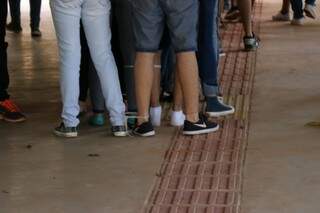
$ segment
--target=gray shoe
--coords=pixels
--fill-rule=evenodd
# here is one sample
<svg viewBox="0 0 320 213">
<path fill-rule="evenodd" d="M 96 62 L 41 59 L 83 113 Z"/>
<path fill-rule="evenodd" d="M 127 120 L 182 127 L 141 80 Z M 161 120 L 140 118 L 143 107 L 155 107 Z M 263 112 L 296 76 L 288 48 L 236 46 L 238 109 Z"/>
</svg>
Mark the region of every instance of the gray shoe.
<svg viewBox="0 0 320 213">
<path fill-rule="evenodd" d="M 314 19 L 316 19 L 316 7 L 315 5 L 307 4 L 306 3 L 304 10 L 305 13 L 307 17 Z"/>
<path fill-rule="evenodd" d="M 245 36 L 243 39 L 246 52 L 247 51 L 256 51 L 254 50 L 258 49 L 260 41 L 259 38 L 257 38 L 253 33 L 253 36 L 251 37 Z"/>
<path fill-rule="evenodd" d="M 77 127 L 66 127 L 64 123 L 63 122 L 59 125 L 61 126 L 56 127 L 53 132 L 56 136 L 69 138 L 73 138 L 78 136 L 78 132 Z"/>
<path fill-rule="evenodd" d="M 33 29 L 31 33 L 31 36 L 34 37 L 41 37 L 42 35 L 41 31 L 38 29 Z"/>
</svg>

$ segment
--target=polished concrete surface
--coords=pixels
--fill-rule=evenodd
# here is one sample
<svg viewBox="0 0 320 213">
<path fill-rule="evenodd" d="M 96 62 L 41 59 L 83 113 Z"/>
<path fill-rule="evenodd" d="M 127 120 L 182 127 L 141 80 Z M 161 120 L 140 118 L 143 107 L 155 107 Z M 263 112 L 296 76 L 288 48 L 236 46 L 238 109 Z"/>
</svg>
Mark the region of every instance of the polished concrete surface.
<svg viewBox="0 0 320 213">
<path fill-rule="evenodd" d="M 160 129 L 157 137 L 150 139 L 130 138 L 113 138 L 107 128 L 93 128 L 88 126 L 84 119 L 80 131 L 81 137 L 69 140 L 61 139 L 54 137 L 51 132 L 53 127 L 59 123 L 60 101 L 58 82 L 59 74 L 56 42 L 48 7 L 48 1 L 44 1 L 42 21 L 43 38 L 39 39 L 32 39 L 28 25 L 28 7 L 23 8 L 23 33 L 19 35 L 8 33 L 7 39 L 10 43 L 9 52 L 9 64 L 11 79 L 11 86 L 10 91 L 14 100 L 21 106 L 28 118 L 27 122 L 20 124 L 11 124 L 0 122 L 0 213 L 7 213 L 90 213 L 106 212 L 111 213 L 131 213 L 140 211 L 152 185 L 157 171 L 161 164 L 166 149 L 175 129 L 167 127 Z"/>
<path fill-rule="evenodd" d="M 306 26 L 298 27 L 291 26 L 287 23 L 271 23 L 271 16 L 277 12 L 281 6 L 279 1 L 269 0 L 264 2 L 260 37 L 263 42 L 258 54 L 256 73 L 256 80 L 252 103 L 251 125 L 249 137 L 249 141 L 244 179 L 244 187 L 242 209 L 242 213 L 320 213 L 320 207 L 320 128 L 305 127 L 305 124 L 311 121 L 320 120 L 320 63 L 319 59 L 320 55 L 319 41 L 320 33 L 320 21 L 307 20 Z"/>
</svg>

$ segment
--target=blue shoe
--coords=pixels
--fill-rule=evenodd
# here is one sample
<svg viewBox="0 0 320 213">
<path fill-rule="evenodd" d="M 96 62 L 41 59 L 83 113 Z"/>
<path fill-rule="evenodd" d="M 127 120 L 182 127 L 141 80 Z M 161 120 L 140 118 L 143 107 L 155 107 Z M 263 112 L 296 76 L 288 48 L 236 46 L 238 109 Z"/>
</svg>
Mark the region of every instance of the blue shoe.
<svg viewBox="0 0 320 213">
<path fill-rule="evenodd" d="M 235 111 L 234 107 L 227 105 L 221 102 L 218 97 L 207 97 L 206 100 L 207 105 L 206 109 L 206 113 L 211 117 L 217 117 L 229 115 L 234 113 Z"/>
<path fill-rule="evenodd" d="M 105 118 L 104 114 L 102 114 L 98 113 L 100 114 L 95 114 L 91 116 L 89 120 L 89 124 L 93 126 L 104 126 L 106 122 L 106 118 Z"/>
</svg>

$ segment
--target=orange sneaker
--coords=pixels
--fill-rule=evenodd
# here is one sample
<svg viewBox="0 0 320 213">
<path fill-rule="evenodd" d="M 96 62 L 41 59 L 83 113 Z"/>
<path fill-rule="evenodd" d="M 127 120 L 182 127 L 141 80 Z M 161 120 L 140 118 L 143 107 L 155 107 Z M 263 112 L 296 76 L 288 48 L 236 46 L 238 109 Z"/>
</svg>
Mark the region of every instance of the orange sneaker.
<svg viewBox="0 0 320 213">
<path fill-rule="evenodd" d="M 14 102 L 9 99 L 7 99 L 5 100 L 0 102 L 0 119 L 2 119 L 8 122 L 16 123 L 25 121 L 26 119 L 25 115 L 23 115 L 21 111 L 14 103 Z"/>
</svg>

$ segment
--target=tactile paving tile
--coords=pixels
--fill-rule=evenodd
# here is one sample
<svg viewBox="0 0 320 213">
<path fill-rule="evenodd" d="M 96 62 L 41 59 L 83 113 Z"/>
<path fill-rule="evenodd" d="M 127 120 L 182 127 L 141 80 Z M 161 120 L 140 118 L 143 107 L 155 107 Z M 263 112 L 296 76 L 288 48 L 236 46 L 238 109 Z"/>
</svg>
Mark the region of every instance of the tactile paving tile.
<svg viewBox="0 0 320 213">
<path fill-rule="evenodd" d="M 224 49 L 227 53 L 225 57 L 220 60 L 220 86 L 226 102 L 236 107 L 236 113 L 231 117 L 224 120 L 218 120 L 221 127 L 220 131 L 216 133 L 205 135 L 189 137 L 184 136 L 178 131 L 174 137 L 170 146 L 165 154 L 163 163 L 159 171 L 156 176 L 155 184 L 144 206 L 143 212 L 148 213 L 238 213 L 240 209 L 243 165 L 244 161 L 248 129 L 250 101 L 253 83 L 256 54 L 255 52 L 244 52 L 242 44 L 242 25 L 239 23 L 228 23 L 221 33 L 222 40 Z M 257 2 L 253 11 L 255 32 L 259 32 L 259 19 L 261 14 L 262 2 Z"/>
</svg>

